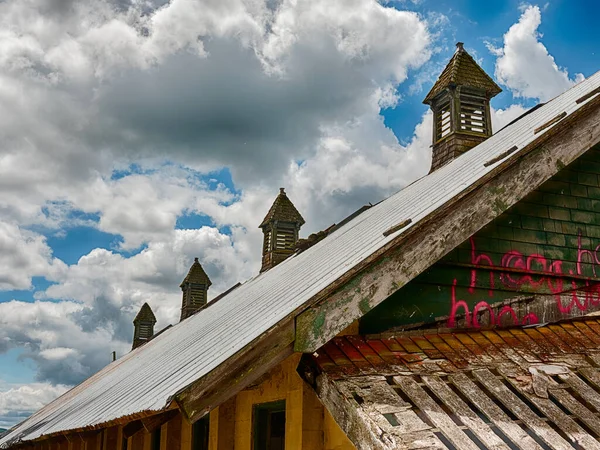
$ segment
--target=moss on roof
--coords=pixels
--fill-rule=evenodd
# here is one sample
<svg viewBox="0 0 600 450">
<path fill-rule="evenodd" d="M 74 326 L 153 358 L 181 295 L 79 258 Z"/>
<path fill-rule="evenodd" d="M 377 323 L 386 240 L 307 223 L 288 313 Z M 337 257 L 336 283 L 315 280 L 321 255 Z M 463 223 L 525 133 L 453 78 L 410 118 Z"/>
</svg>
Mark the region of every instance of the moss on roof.
<svg viewBox="0 0 600 450">
<path fill-rule="evenodd" d="M 156 319 L 148 303 L 144 303 L 140 309 L 140 310 L 133 321 L 134 323 L 138 322 L 143 321 L 156 323 Z"/>
<path fill-rule="evenodd" d="M 180 287 L 183 287 L 186 283 L 195 284 L 206 284 L 207 289 L 212 283 L 199 262 L 198 258 L 195 258 L 193 263 L 187 275 L 181 283 Z"/>
<path fill-rule="evenodd" d="M 457 50 L 422 103 L 430 104 L 433 99 L 445 89 L 449 86 L 468 86 L 484 90 L 489 97 L 493 97 L 502 91 L 502 90 L 486 72 L 479 66 L 468 52 L 464 49 L 463 44 L 459 42 L 457 45 Z"/>
<path fill-rule="evenodd" d="M 258 228 L 262 228 L 272 221 L 280 221 L 284 222 L 297 223 L 301 226 L 305 223 L 305 221 L 286 194 L 284 188 L 280 188 L 280 192 L 267 214 Z"/>
</svg>

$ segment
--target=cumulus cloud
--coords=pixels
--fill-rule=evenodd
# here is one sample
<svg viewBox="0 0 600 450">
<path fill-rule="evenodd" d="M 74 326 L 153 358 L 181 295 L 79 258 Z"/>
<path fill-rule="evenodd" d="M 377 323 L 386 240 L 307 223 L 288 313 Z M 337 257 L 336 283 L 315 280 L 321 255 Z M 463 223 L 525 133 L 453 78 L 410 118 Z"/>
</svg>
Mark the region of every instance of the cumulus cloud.
<svg viewBox="0 0 600 450">
<path fill-rule="evenodd" d="M 488 49 L 497 57 L 495 75 L 498 80 L 512 91 L 515 96 L 520 97 L 537 99 L 544 102 L 563 92 L 584 77 L 578 73 L 574 78 L 570 77 L 566 69 L 558 66 L 546 47 L 540 40 L 541 36 L 538 29 L 541 24 L 541 12 L 539 6 L 526 6 L 523 11 L 518 22 L 511 26 L 505 35 L 503 47 L 497 48 L 488 43 Z"/>
<path fill-rule="evenodd" d="M 48 383 L 32 383 L 17 386 L 5 383 L 0 380 L 0 428 L 10 428 L 16 423 L 26 418 L 34 412 L 58 396 L 66 392 L 67 387 L 63 385 L 52 385 Z"/>
<path fill-rule="evenodd" d="M 31 281 L 33 276 L 55 277 L 67 267 L 61 261 L 52 257 L 52 253 L 47 244 L 44 236 L 21 228 L 15 224 L 0 221 L 0 289 L 5 290 L 19 289 L 24 290 L 32 288 Z"/>
</svg>

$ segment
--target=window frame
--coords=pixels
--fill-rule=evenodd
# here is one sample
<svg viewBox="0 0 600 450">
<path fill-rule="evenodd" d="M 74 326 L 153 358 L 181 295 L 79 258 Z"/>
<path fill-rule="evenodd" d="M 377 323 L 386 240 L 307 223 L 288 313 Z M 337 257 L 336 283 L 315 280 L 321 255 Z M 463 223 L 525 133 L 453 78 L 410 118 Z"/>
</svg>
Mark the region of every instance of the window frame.
<svg viewBox="0 0 600 450">
<path fill-rule="evenodd" d="M 252 408 L 252 450 L 270 450 L 268 441 L 271 437 L 268 435 L 270 424 L 271 423 L 267 422 L 267 443 L 265 448 L 260 448 L 260 439 L 261 435 L 259 431 L 259 426 L 261 425 L 259 422 L 260 418 L 259 413 L 266 411 L 270 415 L 274 413 L 284 413 L 284 423 L 283 446 L 285 449 L 285 443 L 287 423 L 287 417 L 286 400 L 282 399 L 271 402 L 261 403 L 254 404 Z"/>
</svg>

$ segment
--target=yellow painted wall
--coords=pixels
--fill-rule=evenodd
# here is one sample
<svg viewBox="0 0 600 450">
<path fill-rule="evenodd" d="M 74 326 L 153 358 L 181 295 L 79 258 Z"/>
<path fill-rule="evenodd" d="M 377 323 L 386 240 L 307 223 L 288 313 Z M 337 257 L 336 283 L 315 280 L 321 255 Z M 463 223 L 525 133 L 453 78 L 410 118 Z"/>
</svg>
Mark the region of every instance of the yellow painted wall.
<svg viewBox="0 0 600 450">
<path fill-rule="evenodd" d="M 253 440 L 253 428 L 252 417 L 254 405 L 282 400 L 286 400 L 286 421 L 285 444 L 286 450 L 354 450 L 356 449 L 323 406 L 311 387 L 303 381 L 296 371 L 301 354 L 294 354 L 270 371 L 260 383 L 239 393 L 228 405 L 222 405 L 211 412 L 210 421 L 210 450 L 252 450 Z M 227 413 L 222 409 L 228 408 Z M 232 442 L 223 442 L 231 439 Z"/>
<path fill-rule="evenodd" d="M 241 392 L 210 412 L 209 437 L 209 450 L 252 450 L 253 442 L 253 429 L 252 418 L 254 405 L 282 400 L 286 400 L 286 411 L 285 450 L 356 450 L 353 445 L 322 404 L 311 387 L 298 375 L 296 370 L 302 354 L 294 354 L 285 360 L 262 378 L 259 383 Z M 191 450 L 192 438 L 192 425 L 183 418 L 180 413 L 161 426 L 160 450 Z M 123 427 L 111 427 L 98 434 L 98 438 L 104 443 L 102 450 L 121 450 L 123 440 Z M 150 450 L 151 434 L 142 430 L 128 440 L 128 450 Z M 36 444 L 35 448 L 44 449 L 43 445 Z"/>
</svg>

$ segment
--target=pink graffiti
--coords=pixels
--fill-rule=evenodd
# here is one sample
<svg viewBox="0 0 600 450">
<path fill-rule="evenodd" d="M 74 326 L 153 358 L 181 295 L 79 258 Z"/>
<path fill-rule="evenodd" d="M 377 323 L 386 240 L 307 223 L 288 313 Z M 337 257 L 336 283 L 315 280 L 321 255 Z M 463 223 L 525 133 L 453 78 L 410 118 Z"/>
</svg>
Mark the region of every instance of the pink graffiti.
<svg viewBox="0 0 600 450">
<path fill-rule="evenodd" d="M 574 309 L 585 312 L 590 306 L 600 306 L 600 284 L 584 280 L 584 285 L 580 285 L 570 277 L 571 290 L 570 301 L 564 305 L 564 299 L 569 298 L 569 294 L 565 295 L 565 279 L 563 275 L 563 260 L 549 260 L 543 255 L 535 253 L 526 256 L 514 249 L 502 255 L 499 265 L 494 264 L 493 258 L 487 254 L 477 252 L 474 237 L 470 237 L 472 266 L 468 293 L 472 295 L 476 293 L 479 269 L 489 270 L 489 283 L 488 296 L 493 298 L 496 287 L 496 276 L 498 276 L 501 285 L 510 289 L 520 289 L 525 287 L 534 292 L 545 287 L 554 297 L 559 313 L 568 314 Z M 479 318 L 486 310 L 489 315 L 489 325 L 500 325 L 507 322 L 514 325 L 538 324 L 538 317 L 533 313 L 529 313 L 520 319 L 514 309 L 506 304 L 497 312 L 487 301 L 480 301 L 470 310 L 466 299 L 457 299 L 456 290 L 457 280 L 455 279 L 451 288 L 451 303 L 448 326 L 452 328 L 457 326 L 457 312 L 463 310 L 465 321 L 465 325 L 480 328 Z M 582 248 L 582 237 L 580 231 L 578 238 L 577 259 L 575 263 L 576 275 L 584 278 L 584 265 L 591 265 L 591 273 L 596 277 L 596 264 L 600 265 L 600 244 L 592 250 Z M 568 275 L 575 275 L 571 269 Z"/>
</svg>

